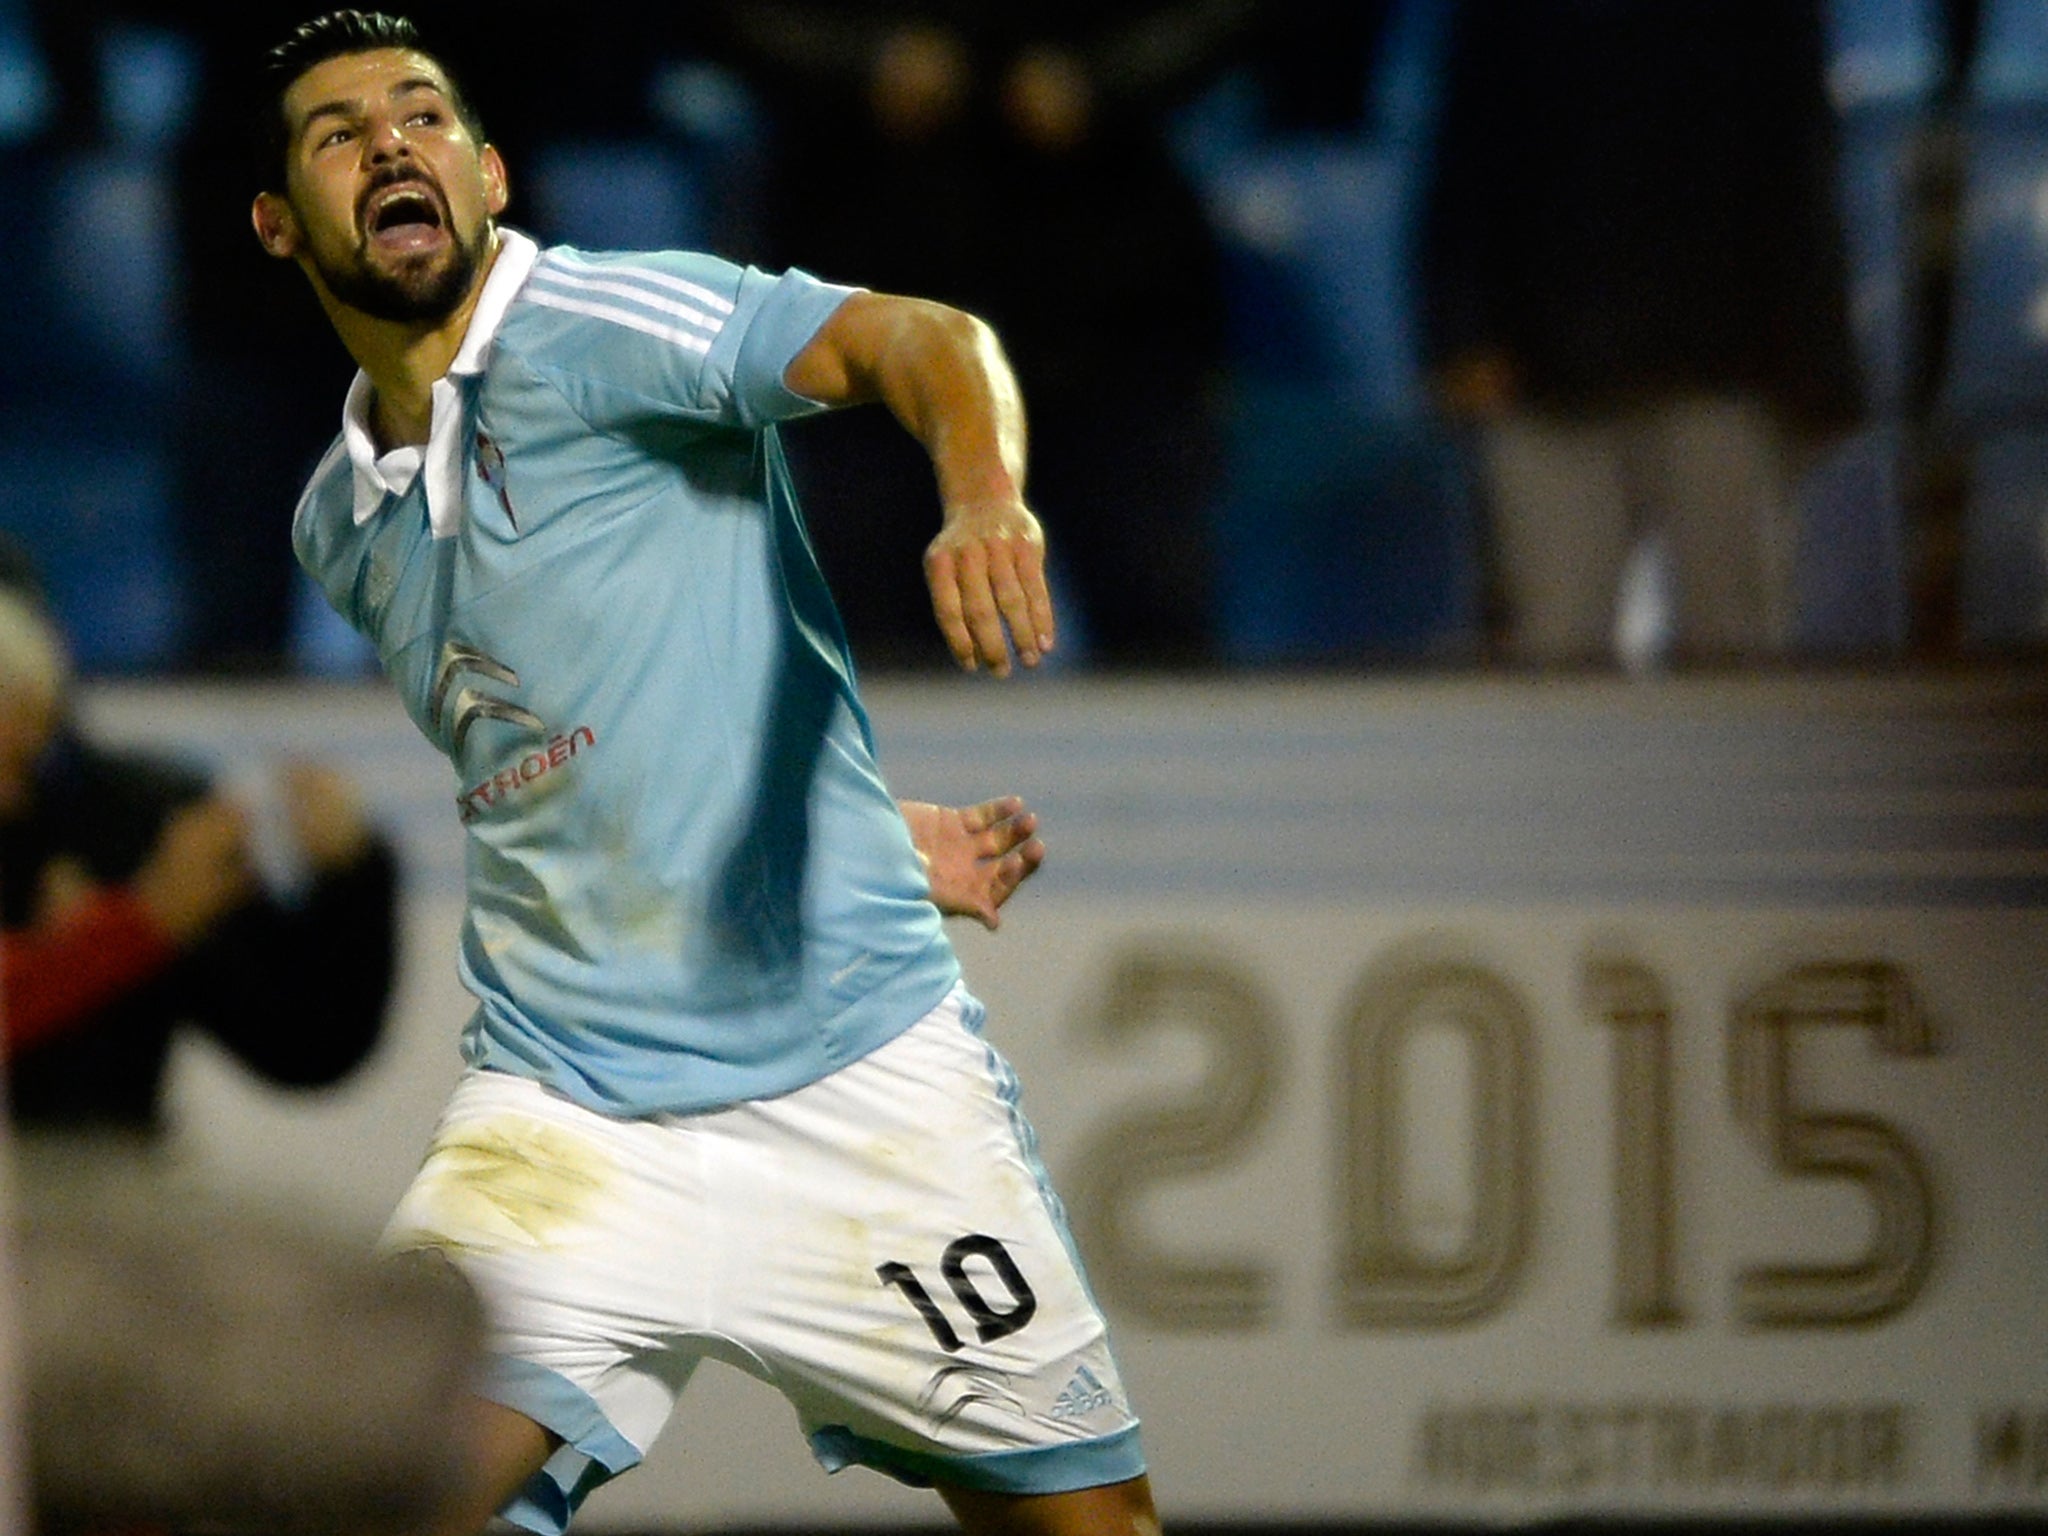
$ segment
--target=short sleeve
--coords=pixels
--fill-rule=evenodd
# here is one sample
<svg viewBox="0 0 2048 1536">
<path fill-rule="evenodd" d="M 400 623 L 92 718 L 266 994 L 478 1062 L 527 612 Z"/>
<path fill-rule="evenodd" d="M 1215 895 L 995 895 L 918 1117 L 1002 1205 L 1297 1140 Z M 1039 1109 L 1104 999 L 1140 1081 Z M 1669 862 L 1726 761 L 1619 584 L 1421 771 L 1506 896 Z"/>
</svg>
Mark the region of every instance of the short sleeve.
<svg viewBox="0 0 2048 1536">
<path fill-rule="evenodd" d="M 750 323 L 741 332 L 733 374 L 733 391 L 747 425 L 796 418 L 826 409 L 823 405 L 790 391 L 783 382 L 789 364 L 816 335 L 828 318 L 857 290 L 826 283 L 796 268 L 775 277 L 750 268 L 741 282 L 743 300 L 757 284 L 766 288 Z"/>
<path fill-rule="evenodd" d="M 662 416 L 749 429 L 811 413 L 822 407 L 788 390 L 782 380 L 789 363 L 854 289 L 826 283 L 800 270 L 771 273 L 701 253 L 669 252 L 593 255 L 557 246 L 543 253 L 522 293 L 524 312 L 507 338 L 564 391 L 592 426 L 621 428 Z"/>
</svg>

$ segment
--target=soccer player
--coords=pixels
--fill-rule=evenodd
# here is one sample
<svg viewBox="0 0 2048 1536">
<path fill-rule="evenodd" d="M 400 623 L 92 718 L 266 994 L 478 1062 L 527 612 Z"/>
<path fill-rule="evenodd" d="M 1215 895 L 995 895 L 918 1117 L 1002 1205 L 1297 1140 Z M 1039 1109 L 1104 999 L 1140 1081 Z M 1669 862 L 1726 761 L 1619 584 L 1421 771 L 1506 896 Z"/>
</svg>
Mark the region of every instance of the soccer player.
<svg viewBox="0 0 2048 1536">
<path fill-rule="evenodd" d="M 374 641 L 407 712 L 455 766 L 469 872 L 460 971 L 479 1003 L 463 1037 L 465 1071 L 385 1244 L 447 1254 L 475 1282 L 493 1319 L 493 1365 L 479 1404 L 482 1487 L 450 1529 L 476 1529 L 494 1510 L 535 1531 L 562 1531 L 589 1490 L 640 1461 L 702 1357 L 732 1361 L 785 1393 L 825 1467 L 861 1464 L 937 1490 L 970 1532 L 1154 1532 L 1157 1523 L 1134 1415 L 1003 1061 L 986 1040 L 905 820 L 880 777 L 835 609 L 811 554 L 778 443 L 777 424 L 823 409 L 880 400 L 931 455 L 941 516 L 926 562 L 936 620 L 961 666 L 1004 676 L 1054 644 L 1040 527 L 1023 500 L 1025 424 L 1012 373 L 984 323 L 934 303 L 739 267 L 705 254 L 544 249 L 506 224 L 508 173 L 445 67 L 404 19 L 342 11 L 305 23 L 269 55 L 271 159 L 251 216 L 264 249 L 299 265 L 359 369 L 336 440 L 295 514 L 295 548 L 340 612 Z"/>
</svg>

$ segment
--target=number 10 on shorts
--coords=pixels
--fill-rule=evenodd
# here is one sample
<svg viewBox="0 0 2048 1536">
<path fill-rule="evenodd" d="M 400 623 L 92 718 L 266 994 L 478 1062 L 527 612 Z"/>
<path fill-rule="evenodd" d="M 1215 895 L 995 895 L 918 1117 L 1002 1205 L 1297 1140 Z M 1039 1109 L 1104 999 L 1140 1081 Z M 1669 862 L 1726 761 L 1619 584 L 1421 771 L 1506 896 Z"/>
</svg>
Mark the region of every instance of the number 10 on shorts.
<svg viewBox="0 0 2048 1536">
<path fill-rule="evenodd" d="M 948 1244 L 939 1267 L 949 1290 L 973 1322 L 978 1341 L 984 1344 L 1020 1331 L 1034 1316 L 1038 1303 L 1031 1287 L 1001 1241 L 985 1234 L 968 1234 Z M 950 1353 L 963 1348 L 963 1340 L 913 1268 L 896 1260 L 877 1265 L 876 1273 L 884 1285 L 899 1290 L 924 1321 L 942 1349 Z M 969 1259 L 983 1259 L 1007 1293 L 1007 1307 L 993 1306 L 967 1268 Z"/>
</svg>

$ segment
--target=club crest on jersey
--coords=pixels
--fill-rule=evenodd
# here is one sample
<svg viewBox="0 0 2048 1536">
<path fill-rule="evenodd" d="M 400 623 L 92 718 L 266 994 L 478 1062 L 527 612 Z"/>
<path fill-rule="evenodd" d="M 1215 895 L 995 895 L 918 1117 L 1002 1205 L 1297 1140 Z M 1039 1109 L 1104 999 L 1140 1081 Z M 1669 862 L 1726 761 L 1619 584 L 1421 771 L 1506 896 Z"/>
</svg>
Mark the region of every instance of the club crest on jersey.
<svg viewBox="0 0 2048 1536">
<path fill-rule="evenodd" d="M 475 459 L 478 475 L 494 493 L 513 530 L 518 532 L 518 521 L 509 495 L 505 459 L 502 451 L 490 435 L 479 427 L 475 436 Z"/>
</svg>

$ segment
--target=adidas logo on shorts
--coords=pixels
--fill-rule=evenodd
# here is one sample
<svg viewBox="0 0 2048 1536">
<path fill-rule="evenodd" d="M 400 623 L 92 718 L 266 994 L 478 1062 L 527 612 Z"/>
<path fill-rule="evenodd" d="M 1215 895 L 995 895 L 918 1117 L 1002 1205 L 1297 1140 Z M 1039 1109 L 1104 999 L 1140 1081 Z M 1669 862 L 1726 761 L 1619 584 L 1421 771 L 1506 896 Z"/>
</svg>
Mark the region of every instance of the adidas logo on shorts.
<svg viewBox="0 0 2048 1536">
<path fill-rule="evenodd" d="M 1080 1418 L 1097 1409 L 1109 1407 L 1113 1402 L 1112 1394 L 1086 1365 L 1077 1368 L 1074 1376 L 1056 1399 L 1052 1411 L 1053 1418 L 1063 1420 Z"/>
</svg>

